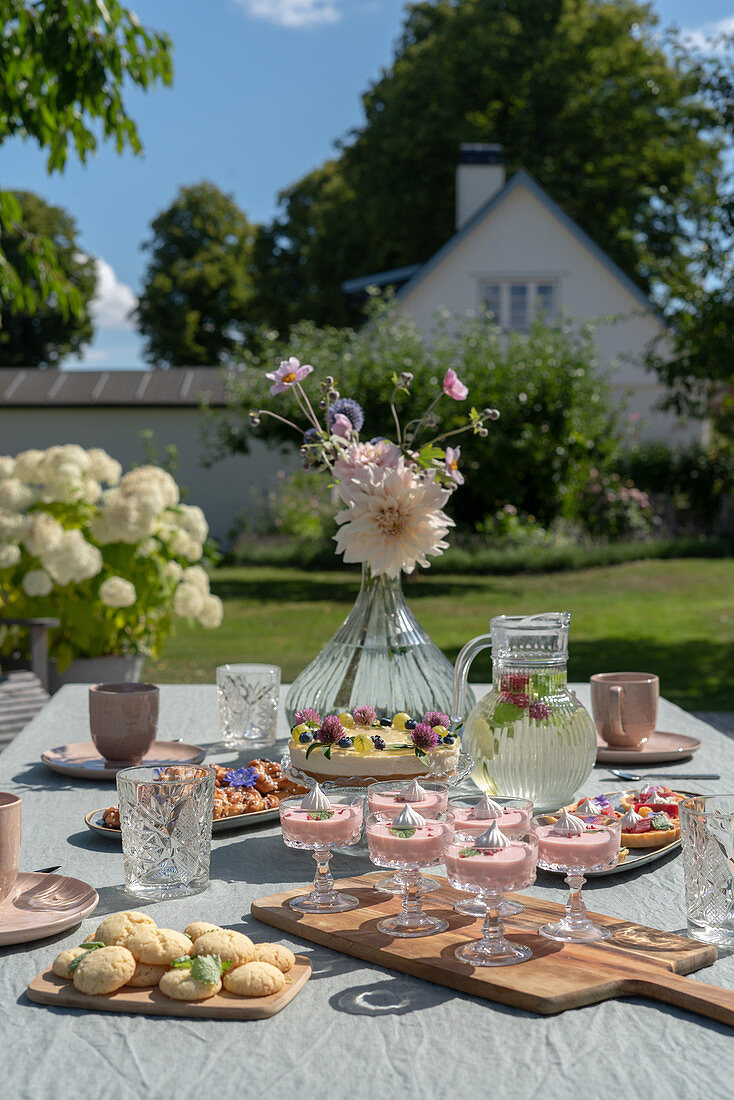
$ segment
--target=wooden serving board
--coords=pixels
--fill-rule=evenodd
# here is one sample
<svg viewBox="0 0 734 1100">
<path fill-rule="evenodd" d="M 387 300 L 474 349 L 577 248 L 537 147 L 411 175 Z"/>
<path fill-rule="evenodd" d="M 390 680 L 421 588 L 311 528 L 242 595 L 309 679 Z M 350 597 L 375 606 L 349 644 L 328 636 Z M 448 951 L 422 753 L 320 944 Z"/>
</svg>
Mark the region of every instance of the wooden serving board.
<svg viewBox="0 0 734 1100">
<path fill-rule="evenodd" d="M 538 926 L 563 917 L 564 907 L 548 900 L 516 894 L 506 895 L 525 904 L 525 911 L 504 921 L 507 937 L 531 948 L 534 956 L 522 965 L 475 968 L 456 959 L 453 947 L 480 937 L 481 921 L 454 912 L 454 902 L 467 896 L 454 891 L 443 878 L 441 889 L 424 898 L 425 912 L 439 914 L 450 922 L 447 932 L 416 939 L 393 939 L 377 930 L 377 921 L 400 910 L 400 899 L 374 890 L 373 883 L 385 875 L 371 874 L 339 881 L 336 886 L 360 898 L 360 908 L 344 913 L 324 915 L 297 913 L 286 902 L 304 890 L 295 890 L 260 899 L 251 905 L 252 915 L 267 924 L 353 957 L 483 998 L 543 1014 L 552 1014 L 617 997 L 637 995 L 664 1001 L 734 1027 L 734 992 L 682 976 L 712 964 L 718 956 L 715 948 L 692 939 L 595 913 L 594 920 L 613 929 L 612 939 L 601 943 L 562 945 L 538 935 Z"/>
<path fill-rule="evenodd" d="M 287 1006 L 303 987 L 311 974 L 311 964 L 307 957 L 298 954 L 295 965 L 286 976 L 286 987 L 278 993 L 259 998 L 234 996 L 223 989 L 220 993 L 203 1001 L 195 1002 L 176 1001 L 163 995 L 157 987 L 142 989 L 125 987 L 112 994 L 94 996 L 77 991 L 71 981 L 56 977 L 50 967 L 33 979 L 27 989 L 28 998 L 36 1003 L 88 1010 L 202 1019 L 206 1018 L 243 1020 L 270 1018 Z"/>
</svg>

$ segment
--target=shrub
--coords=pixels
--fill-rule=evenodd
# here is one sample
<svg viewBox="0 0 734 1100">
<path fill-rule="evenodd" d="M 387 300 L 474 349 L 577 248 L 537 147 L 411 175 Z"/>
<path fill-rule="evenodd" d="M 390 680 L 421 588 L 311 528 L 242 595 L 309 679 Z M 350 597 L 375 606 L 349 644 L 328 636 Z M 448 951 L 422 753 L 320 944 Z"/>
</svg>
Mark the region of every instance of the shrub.
<svg viewBox="0 0 734 1100">
<path fill-rule="evenodd" d="M 618 462 L 620 476 L 631 478 L 639 487 L 652 496 L 659 510 L 669 514 L 669 523 L 673 528 L 702 530 L 708 532 L 716 530 L 725 499 L 734 491 L 734 448 L 720 441 L 708 446 L 693 444 L 681 449 L 674 449 L 663 442 L 638 444 L 621 453 Z"/>
</svg>

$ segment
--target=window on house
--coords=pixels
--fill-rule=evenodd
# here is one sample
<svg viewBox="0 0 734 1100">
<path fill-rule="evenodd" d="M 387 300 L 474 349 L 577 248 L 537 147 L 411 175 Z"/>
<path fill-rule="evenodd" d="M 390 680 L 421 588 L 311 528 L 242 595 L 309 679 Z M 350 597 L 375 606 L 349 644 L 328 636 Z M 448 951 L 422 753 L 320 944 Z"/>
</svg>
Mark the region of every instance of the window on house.
<svg viewBox="0 0 734 1100">
<path fill-rule="evenodd" d="M 481 281 L 479 289 L 480 305 L 492 314 L 497 324 L 508 330 L 527 331 L 534 316 L 539 315 L 549 320 L 555 318 L 558 306 L 557 284 L 547 281 L 543 282 L 507 280 L 503 282 Z"/>
</svg>

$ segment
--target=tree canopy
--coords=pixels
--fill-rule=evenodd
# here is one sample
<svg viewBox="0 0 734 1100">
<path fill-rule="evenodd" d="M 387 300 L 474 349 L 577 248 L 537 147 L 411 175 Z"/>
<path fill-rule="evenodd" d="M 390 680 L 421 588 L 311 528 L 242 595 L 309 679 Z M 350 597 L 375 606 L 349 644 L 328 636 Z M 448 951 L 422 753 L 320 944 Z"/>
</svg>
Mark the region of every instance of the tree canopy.
<svg viewBox="0 0 734 1100">
<path fill-rule="evenodd" d="M 180 188 L 173 203 L 151 222 L 152 236 L 143 246 L 150 256 L 136 312 L 139 330 L 145 338 L 144 357 L 156 367 L 227 364 L 242 345 L 251 320 L 249 309 L 252 293 L 250 270 L 254 229 L 231 195 L 222 192 L 210 182 Z"/>
<path fill-rule="evenodd" d="M 6 303 L 0 309 L 0 360 L 5 367 L 42 367 L 55 366 L 68 354 L 79 352 L 83 345 L 91 340 L 94 331 L 88 310 L 96 288 L 95 261 L 82 253 L 76 240 L 76 226 L 70 215 L 61 208 L 47 204 L 41 197 L 29 192 L 15 192 L 14 197 L 22 216 L 4 237 L 5 258 L 17 271 L 22 265 L 23 248 L 29 236 L 51 241 L 59 273 L 75 290 L 79 305 L 75 311 L 64 309 L 55 293 L 47 294 L 32 310 L 10 309 Z"/>
<path fill-rule="evenodd" d="M 22 0 L 0 0 L 0 144 L 13 136 L 33 140 L 48 153 L 47 171 L 62 171 L 71 151 L 84 163 L 102 141 L 112 141 L 119 153 L 127 147 L 139 154 L 143 147 L 135 123 L 129 113 L 122 89 L 131 84 L 146 89 L 158 81 L 169 85 L 172 79 L 171 43 L 167 36 L 142 27 L 136 15 L 114 0 L 53 0 L 29 5 Z M 83 312 L 84 302 L 59 260 L 52 239 L 19 228 L 20 208 L 8 192 L 0 193 L 0 300 L 9 310 L 31 311 L 53 294 L 62 311 Z M 7 239 L 23 238 L 12 264 L 5 253 Z"/>
<path fill-rule="evenodd" d="M 365 122 L 342 142 L 338 158 L 281 194 L 281 215 L 264 231 L 256 249 L 258 282 L 266 269 L 256 307 L 262 319 L 282 328 L 293 315 L 340 324 L 347 322 L 339 283 L 344 279 L 427 260 L 449 237 L 454 227 L 454 175 L 459 143 L 469 141 L 500 142 L 510 171 L 524 166 L 638 284 L 664 297 L 687 292 L 699 274 L 700 242 L 713 236 L 720 200 L 726 112 L 711 94 L 711 69 L 681 46 L 665 47 L 650 6 L 631 0 L 425 0 L 410 4 L 393 62 L 363 95 Z"/>
</svg>

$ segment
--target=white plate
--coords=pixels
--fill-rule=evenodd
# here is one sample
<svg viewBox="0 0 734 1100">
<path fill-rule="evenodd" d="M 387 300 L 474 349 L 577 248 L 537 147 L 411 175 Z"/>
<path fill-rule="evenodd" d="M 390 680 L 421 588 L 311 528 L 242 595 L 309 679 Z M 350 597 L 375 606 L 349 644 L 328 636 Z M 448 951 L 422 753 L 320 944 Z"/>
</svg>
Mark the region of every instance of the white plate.
<svg viewBox="0 0 734 1100">
<path fill-rule="evenodd" d="M 237 828 L 248 827 L 274 820 L 279 818 L 279 808 L 236 815 L 231 817 L 214 820 L 212 826 L 212 833 L 215 834 L 232 830 Z M 102 821 L 103 808 L 91 812 L 85 815 L 85 822 L 92 831 L 119 840 L 121 839 L 121 829 L 106 826 Z"/>
</svg>

